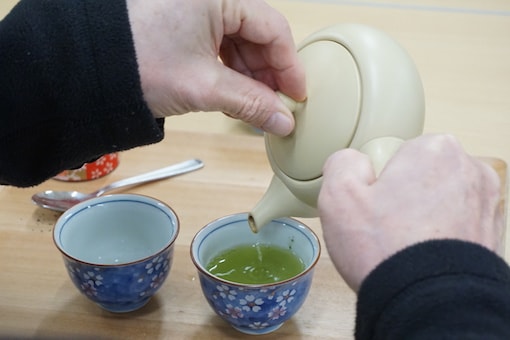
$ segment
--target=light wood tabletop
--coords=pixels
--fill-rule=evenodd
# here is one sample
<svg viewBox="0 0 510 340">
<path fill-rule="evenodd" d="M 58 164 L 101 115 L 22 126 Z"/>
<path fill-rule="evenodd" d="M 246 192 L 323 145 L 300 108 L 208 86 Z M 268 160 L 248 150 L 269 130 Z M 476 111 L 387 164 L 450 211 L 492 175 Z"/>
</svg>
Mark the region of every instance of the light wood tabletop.
<svg viewBox="0 0 510 340">
<path fill-rule="evenodd" d="M 233 339 L 244 338 L 215 315 L 202 295 L 196 272 L 189 255 L 189 245 L 196 232 L 208 222 L 224 215 L 250 210 L 263 194 L 269 183 L 272 173 L 265 154 L 263 138 L 252 129 L 217 112 L 205 113 L 200 112 L 166 119 L 166 139 L 160 143 L 127 151 L 121 154 L 119 167 L 109 175 L 93 181 L 72 184 L 51 180 L 32 188 L 0 187 L 0 338 L 88 338 L 111 339 L 165 338 L 172 339 Z M 315 31 L 335 23 L 354 22 L 370 25 L 389 33 L 411 54 L 423 79 L 427 106 L 425 133 L 446 132 L 457 136 L 468 152 L 474 155 L 497 158 L 491 162 L 503 180 L 502 199 L 506 207 L 506 163 L 510 160 L 510 3 L 505 0 L 435 0 L 309 1 L 271 0 L 271 4 L 288 18 L 297 43 Z M 91 191 L 110 182 L 175 163 L 190 158 L 201 158 L 206 166 L 198 171 L 174 178 L 133 188 L 123 192 L 138 193 L 158 198 L 173 207 L 179 216 L 181 227 L 176 243 L 174 261 L 168 280 L 147 306 L 133 313 L 115 314 L 104 311 L 81 295 L 71 283 L 60 255 L 52 241 L 52 228 L 60 214 L 36 207 L 30 200 L 31 195 L 45 189 Z M 324 247 L 309 295 L 300 311 L 274 334 L 256 338 L 309 339 L 352 339 L 355 311 L 355 296 L 342 281 Z M 0 5 L 0 19 L 17 1 L 1 0 Z M 315 230 L 321 238 L 321 231 L 318 219 L 300 219 Z"/>
</svg>

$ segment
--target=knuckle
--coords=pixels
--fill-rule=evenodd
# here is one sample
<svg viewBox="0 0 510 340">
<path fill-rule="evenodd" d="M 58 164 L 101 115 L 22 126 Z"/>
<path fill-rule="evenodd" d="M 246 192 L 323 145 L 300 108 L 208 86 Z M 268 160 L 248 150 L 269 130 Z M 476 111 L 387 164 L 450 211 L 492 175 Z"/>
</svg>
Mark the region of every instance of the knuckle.
<svg viewBox="0 0 510 340">
<path fill-rule="evenodd" d="M 257 127 L 261 127 L 269 117 L 265 114 L 267 110 L 264 109 L 264 105 L 261 99 L 257 97 L 247 94 L 246 99 L 242 103 L 237 114 L 238 118 L 244 121 Z"/>
</svg>

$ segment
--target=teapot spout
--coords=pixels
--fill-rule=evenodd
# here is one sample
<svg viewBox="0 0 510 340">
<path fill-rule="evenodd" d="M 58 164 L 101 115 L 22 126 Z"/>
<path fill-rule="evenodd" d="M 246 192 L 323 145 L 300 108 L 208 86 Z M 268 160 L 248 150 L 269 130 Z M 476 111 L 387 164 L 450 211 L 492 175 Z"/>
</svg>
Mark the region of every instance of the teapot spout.
<svg viewBox="0 0 510 340">
<path fill-rule="evenodd" d="M 251 229 L 255 234 L 263 227 L 274 219 L 278 218 L 291 216 L 298 217 L 314 217 L 318 216 L 317 209 L 302 201 L 297 198 L 277 176 L 274 176 L 267 191 L 262 198 L 248 215 L 248 221 Z"/>
</svg>

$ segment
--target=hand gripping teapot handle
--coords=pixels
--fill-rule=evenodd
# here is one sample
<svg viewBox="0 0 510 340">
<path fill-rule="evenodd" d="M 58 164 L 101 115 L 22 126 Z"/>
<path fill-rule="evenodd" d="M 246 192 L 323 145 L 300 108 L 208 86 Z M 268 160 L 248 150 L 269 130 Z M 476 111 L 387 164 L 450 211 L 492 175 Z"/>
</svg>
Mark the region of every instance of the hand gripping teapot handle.
<svg viewBox="0 0 510 340">
<path fill-rule="evenodd" d="M 389 136 L 383 137 L 375 138 L 362 145 L 359 149 L 362 152 L 368 155 L 372 162 L 375 172 L 376 176 L 378 176 L 385 166 L 387 162 L 391 159 L 396 152 L 404 142 L 404 140 L 396 137 Z"/>
</svg>

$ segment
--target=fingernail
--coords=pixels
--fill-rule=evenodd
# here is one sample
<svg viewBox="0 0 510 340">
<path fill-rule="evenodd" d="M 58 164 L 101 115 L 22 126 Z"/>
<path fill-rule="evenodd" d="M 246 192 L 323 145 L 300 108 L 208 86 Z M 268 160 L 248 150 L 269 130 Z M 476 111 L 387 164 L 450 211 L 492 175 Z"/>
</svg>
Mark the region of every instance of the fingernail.
<svg viewBox="0 0 510 340">
<path fill-rule="evenodd" d="M 290 134 L 294 128 L 294 124 L 292 120 L 286 115 L 280 112 L 276 112 L 263 124 L 262 129 L 266 131 L 282 137 Z"/>
</svg>

